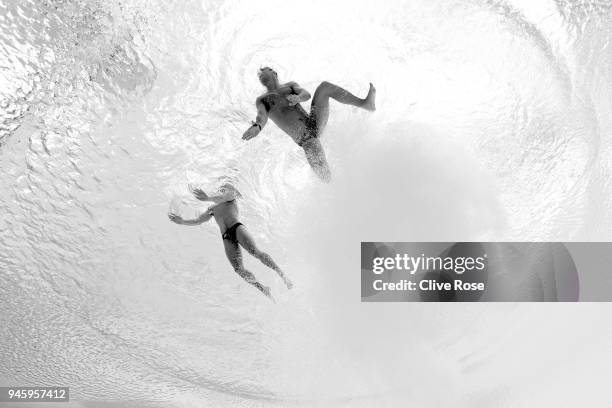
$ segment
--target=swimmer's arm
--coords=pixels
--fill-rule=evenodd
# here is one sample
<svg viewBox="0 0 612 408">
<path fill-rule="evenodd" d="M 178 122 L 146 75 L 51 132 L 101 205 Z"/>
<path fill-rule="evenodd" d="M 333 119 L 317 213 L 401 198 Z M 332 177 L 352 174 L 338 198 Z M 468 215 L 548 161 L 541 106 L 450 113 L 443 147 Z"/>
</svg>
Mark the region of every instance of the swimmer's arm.
<svg viewBox="0 0 612 408">
<path fill-rule="evenodd" d="M 292 96 L 293 95 L 294 95 L 298 97 L 299 102 L 304 102 L 310 99 L 311 97 L 310 93 L 301 87 L 295 82 L 289 82 L 288 84 L 293 92 Z"/>
<path fill-rule="evenodd" d="M 181 225 L 185 225 L 192 226 L 199 225 L 211 219 L 212 217 L 212 212 L 208 211 L 199 216 L 199 217 L 195 219 L 187 220 L 173 213 L 168 214 L 169 218 L 171 221 Z"/>
<path fill-rule="evenodd" d="M 201 189 L 197 188 L 190 184 L 189 188 L 192 193 L 198 200 L 203 201 L 211 201 L 217 204 L 233 200 L 237 198 L 236 193 L 232 191 L 228 191 L 222 194 L 214 196 L 210 196 L 205 192 Z"/>
<path fill-rule="evenodd" d="M 225 193 L 220 195 L 214 196 L 208 196 L 207 200 L 204 201 L 211 201 L 217 204 L 219 204 L 225 202 L 231 201 L 237 198 L 236 194 L 233 192 L 227 192 Z"/>
<path fill-rule="evenodd" d="M 260 125 L 262 130 L 265 125 L 266 125 L 268 118 L 268 114 L 266 109 L 265 106 L 260 98 L 259 97 L 256 101 L 257 115 L 255 120 L 254 123 Z"/>
<path fill-rule="evenodd" d="M 267 111 L 263 103 L 259 97 L 256 101 L 257 115 L 255 120 L 250 128 L 245 131 L 242 137 L 243 140 L 249 140 L 257 136 L 266 124 L 268 119 Z"/>
</svg>

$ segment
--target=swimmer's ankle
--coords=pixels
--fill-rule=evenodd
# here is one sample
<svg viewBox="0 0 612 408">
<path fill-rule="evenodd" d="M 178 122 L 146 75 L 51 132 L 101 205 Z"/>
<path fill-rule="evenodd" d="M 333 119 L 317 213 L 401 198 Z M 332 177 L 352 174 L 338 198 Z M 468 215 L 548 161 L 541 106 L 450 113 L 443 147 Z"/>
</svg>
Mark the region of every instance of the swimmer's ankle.
<svg viewBox="0 0 612 408">
<path fill-rule="evenodd" d="M 376 97 L 376 89 L 372 83 L 370 83 L 370 87 L 368 93 L 368 94 L 364 100 L 363 108 L 370 111 L 375 111 L 376 109 L 375 101 Z"/>
</svg>

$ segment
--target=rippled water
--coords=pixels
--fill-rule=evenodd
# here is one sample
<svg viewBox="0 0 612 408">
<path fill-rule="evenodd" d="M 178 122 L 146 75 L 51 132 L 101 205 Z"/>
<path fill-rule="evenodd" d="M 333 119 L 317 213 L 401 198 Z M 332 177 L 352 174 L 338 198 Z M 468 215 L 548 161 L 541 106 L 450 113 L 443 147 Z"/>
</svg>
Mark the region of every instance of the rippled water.
<svg viewBox="0 0 612 408">
<path fill-rule="evenodd" d="M 350 2 L 124 1 L 2 1 L 0 12 L 0 384 L 70 385 L 72 398 L 84 406 L 99 406 L 101 400 L 120 406 L 278 406 L 559 407 L 606 401 L 603 372 L 612 360 L 608 308 L 605 304 L 553 305 L 411 305 L 359 304 L 359 240 L 611 240 L 612 202 L 612 5 L 606 1 L 354 1 Z M 315 179 L 298 147 L 272 125 L 249 144 L 239 138 L 254 116 L 253 101 L 261 90 L 255 74 L 261 65 L 275 66 L 282 79 L 295 80 L 311 92 L 324 79 L 362 95 L 371 80 L 378 88 L 378 111 L 374 114 L 334 104 L 323 140 L 335 178 L 328 187 Z M 235 181 L 245 196 L 241 209 L 245 223 L 294 280 L 296 288 L 288 294 L 270 272 L 249 259 L 246 264 L 274 290 L 280 303 L 273 305 L 233 274 L 226 262 L 216 227 L 185 228 L 171 224 L 166 216 L 169 206 L 189 217 L 202 207 L 188 197 L 187 182 L 215 187 L 223 177 Z"/>
</svg>

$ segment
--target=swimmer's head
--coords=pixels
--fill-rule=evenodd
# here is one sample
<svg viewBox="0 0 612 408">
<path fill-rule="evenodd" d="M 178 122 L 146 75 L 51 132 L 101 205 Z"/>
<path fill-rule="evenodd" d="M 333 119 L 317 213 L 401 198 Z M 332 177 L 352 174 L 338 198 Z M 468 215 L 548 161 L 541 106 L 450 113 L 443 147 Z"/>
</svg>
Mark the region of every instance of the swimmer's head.
<svg viewBox="0 0 612 408">
<path fill-rule="evenodd" d="M 226 182 L 221 185 L 218 190 L 220 194 L 230 193 L 234 193 L 238 198 L 242 198 L 242 194 L 238 191 L 234 185 L 228 182 Z"/>
<path fill-rule="evenodd" d="M 278 84 L 278 76 L 276 72 L 272 68 L 268 67 L 264 67 L 259 69 L 258 74 L 259 79 L 261 83 L 265 86 L 269 88 L 277 84 Z"/>
</svg>

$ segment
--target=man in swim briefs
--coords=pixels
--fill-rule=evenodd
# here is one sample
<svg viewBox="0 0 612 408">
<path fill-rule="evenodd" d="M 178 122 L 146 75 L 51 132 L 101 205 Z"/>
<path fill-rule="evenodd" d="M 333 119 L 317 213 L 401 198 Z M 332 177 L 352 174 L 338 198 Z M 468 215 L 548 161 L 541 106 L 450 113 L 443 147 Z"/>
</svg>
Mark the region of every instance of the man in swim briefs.
<svg viewBox="0 0 612 408">
<path fill-rule="evenodd" d="M 267 92 L 256 98 L 257 116 L 251 127 L 243 135 L 243 140 L 249 140 L 257 136 L 266 124 L 269 117 L 282 130 L 290 136 L 299 146 L 303 148 L 308 162 L 319 178 L 326 182 L 330 180 L 331 174 L 324 152 L 319 139 L 327 122 L 329 114 L 329 99 L 331 98 L 341 103 L 356 106 L 371 111 L 375 111 L 375 103 L 376 91 L 371 82 L 368 94 L 364 99 L 359 98 L 337 85 L 324 81 L 316 89 L 312 100 L 310 114 L 299 104 L 310 99 L 310 94 L 295 82 L 280 83 L 276 72 L 267 66 L 259 70 L 259 80 L 267 88 Z"/>
<path fill-rule="evenodd" d="M 185 220 L 173 213 L 169 213 L 170 220 L 178 224 L 187 225 L 199 225 L 209 220 L 213 217 L 221 230 L 226 256 L 237 274 L 264 294 L 272 299 L 270 288 L 259 283 L 254 275 L 244 267 L 240 245 L 248 251 L 251 255 L 260 260 L 263 264 L 277 272 L 289 289 L 292 287 L 292 283 L 267 253 L 259 250 L 245 226 L 238 221 L 239 211 L 237 203 L 237 199 L 242 197 L 237 189 L 230 183 L 225 183 L 220 187 L 217 195 L 209 196 L 203 190 L 190 186 L 191 191 L 198 200 L 205 201 L 210 201 L 214 203 L 202 214 L 197 219 Z"/>
</svg>

